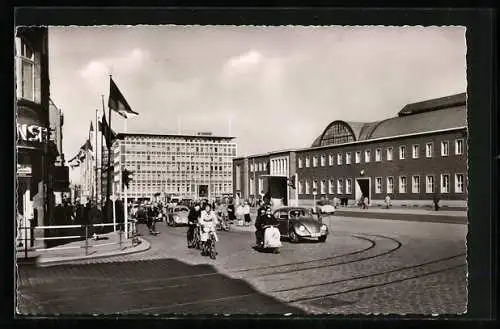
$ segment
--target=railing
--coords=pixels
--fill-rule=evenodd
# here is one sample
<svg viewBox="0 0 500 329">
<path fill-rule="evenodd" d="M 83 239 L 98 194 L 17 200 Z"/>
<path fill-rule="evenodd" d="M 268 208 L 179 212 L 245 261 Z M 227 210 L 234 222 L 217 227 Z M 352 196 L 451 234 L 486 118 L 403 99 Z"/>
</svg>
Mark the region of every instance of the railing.
<svg viewBox="0 0 500 329">
<path fill-rule="evenodd" d="M 24 238 L 18 234 L 16 241 L 16 248 L 19 243 L 23 242 L 24 254 L 25 258 L 28 258 L 28 251 L 56 251 L 72 249 L 85 249 L 85 256 L 89 255 L 89 248 L 98 248 L 110 245 L 119 245 L 122 250 L 124 243 L 123 238 L 124 230 L 123 232 L 124 223 L 103 223 L 101 224 L 66 225 L 34 226 L 36 227 L 23 226 L 18 228 L 20 233 L 20 231 L 24 231 Z M 108 226 L 116 226 L 114 229 L 119 237 L 118 242 L 103 243 L 95 244 L 89 244 L 89 228 L 96 227 L 105 227 Z M 33 241 L 41 241 L 81 239 L 84 238 L 85 240 L 83 245 L 75 246 L 66 246 L 46 248 L 34 248 L 27 245 Z M 85 235 L 68 235 L 41 237 L 28 237 L 28 230 L 32 235 L 37 230 L 70 229 L 76 229 L 80 227 Z M 135 221 L 128 221 L 129 229 L 129 238 L 131 238 L 132 247 L 136 246 L 139 242 L 137 230 Z"/>
</svg>

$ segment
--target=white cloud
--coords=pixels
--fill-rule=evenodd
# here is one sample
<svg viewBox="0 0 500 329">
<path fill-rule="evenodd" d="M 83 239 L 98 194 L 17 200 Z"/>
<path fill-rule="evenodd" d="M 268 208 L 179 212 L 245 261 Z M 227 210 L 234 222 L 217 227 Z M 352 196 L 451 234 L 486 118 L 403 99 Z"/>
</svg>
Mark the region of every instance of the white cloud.
<svg viewBox="0 0 500 329">
<path fill-rule="evenodd" d="M 144 63 L 148 60 L 150 55 L 148 51 L 139 48 L 135 48 L 130 52 L 122 56 L 102 58 L 93 60 L 87 63 L 79 72 L 80 76 L 90 83 L 92 83 L 106 75 L 111 74 L 115 71 L 126 73 L 134 71 L 142 67 Z"/>
<path fill-rule="evenodd" d="M 227 62 L 224 67 L 224 71 L 227 73 L 243 73 L 247 72 L 251 69 L 257 65 L 262 62 L 263 58 L 262 54 L 257 51 L 253 50 L 235 57 L 230 58 Z"/>
</svg>

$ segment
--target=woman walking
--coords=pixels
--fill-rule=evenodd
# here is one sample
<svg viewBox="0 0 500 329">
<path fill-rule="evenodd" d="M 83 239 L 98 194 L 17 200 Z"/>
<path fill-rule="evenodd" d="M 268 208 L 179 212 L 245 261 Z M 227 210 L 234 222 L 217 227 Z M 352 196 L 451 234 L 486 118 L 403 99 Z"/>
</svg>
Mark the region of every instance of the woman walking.
<svg viewBox="0 0 500 329">
<path fill-rule="evenodd" d="M 243 207 L 244 227 L 245 226 L 249 226 L 251 222 L 250 211 L 250 207 L 247 201 L 245 201 Z"/>
</svg>

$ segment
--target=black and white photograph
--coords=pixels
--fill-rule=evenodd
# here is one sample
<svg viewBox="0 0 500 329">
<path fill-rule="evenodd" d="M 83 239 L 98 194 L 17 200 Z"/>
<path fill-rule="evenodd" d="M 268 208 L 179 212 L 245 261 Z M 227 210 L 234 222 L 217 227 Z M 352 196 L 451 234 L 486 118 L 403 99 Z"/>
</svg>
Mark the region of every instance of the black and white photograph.
<svg viewBox="0 0 500 329">
<path fill-rule="evenodd" d="M 16 159 L 15 229 L 16 313 L 24 316 L 109 315 L 386 315 L 465 315 L 468 309 L 468 188 L 467 47 L 465 26 L 358 26 L 146 25 L 50 26 L 17 26 L 14 32 Z"/>
</svg>

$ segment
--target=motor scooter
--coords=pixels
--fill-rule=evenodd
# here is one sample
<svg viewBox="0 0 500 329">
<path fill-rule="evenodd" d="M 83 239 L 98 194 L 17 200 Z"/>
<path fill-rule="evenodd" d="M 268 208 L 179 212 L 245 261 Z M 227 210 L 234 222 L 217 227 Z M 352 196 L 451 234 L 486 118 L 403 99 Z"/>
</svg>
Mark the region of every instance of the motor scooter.
<svg viewBox="0 0 500 329">
<path fill-rule="evenodd" d="M 280 253 L 280 249 L 282 245 L 281 240 L 281 236 L 277 225 L 263 225 L 264 236 L 263 241 L 261 241 L 257 247 L 257 250 L 261 252 L 271 252 L 275 254 Z"/>
</svg>

